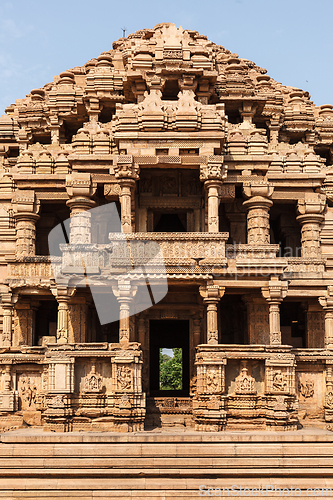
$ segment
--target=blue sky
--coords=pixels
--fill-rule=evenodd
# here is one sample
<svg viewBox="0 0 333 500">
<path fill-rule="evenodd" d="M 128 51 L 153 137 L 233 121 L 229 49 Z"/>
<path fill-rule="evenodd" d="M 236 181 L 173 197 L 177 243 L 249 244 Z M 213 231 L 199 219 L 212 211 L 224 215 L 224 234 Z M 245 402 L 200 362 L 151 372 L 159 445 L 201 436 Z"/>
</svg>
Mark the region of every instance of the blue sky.
<svg viewBox="0 0 333 500">
<path fill-rule="evenodd" d="M 286 85 L 292 85 L 309 91 L 312 99 L 317 105 L 333 102 L 333 66 L 332 62 L 333 44 L 332 30 L 333 0 L 320 0 L 316 2 L 307 0 L 209 0 L 169 0 L 162 2 L 147 0 L 108 1 L 60 0 L 49 2 L 38 0 L 20 0 L 10 1 L 2 0 L 0 4 L 0 113 L 17 98 L 23 98 L 31 89 L 40 87 L 53 80 L 53 76 L 72 67 L 82 65 L 88 60 L 111 48 L 112 42 L 122 36 L 121 27 L 127 27 L 127 34 L 143 28 L 150 28 L 161 22 L 173 22 L 178 26 L 199 31 L 213 41 L 267 69 L 270 76 Z"/>
</svg>

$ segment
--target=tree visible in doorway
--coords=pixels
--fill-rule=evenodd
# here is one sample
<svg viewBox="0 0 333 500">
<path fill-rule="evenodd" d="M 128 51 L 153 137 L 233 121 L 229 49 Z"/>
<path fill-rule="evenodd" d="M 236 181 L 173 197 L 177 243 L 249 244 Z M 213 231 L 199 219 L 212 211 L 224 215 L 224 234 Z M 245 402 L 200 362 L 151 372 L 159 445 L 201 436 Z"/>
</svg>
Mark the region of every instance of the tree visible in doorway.
<svg viewBox="0 0 333 500">
<path fill-rule="evenodd" d="M 162 353 L 163 348 L 160 348 L 159 359 L 160 390 L 182 390 L 182 348 L 173 348 L 173 357 Z"/>
</svg>

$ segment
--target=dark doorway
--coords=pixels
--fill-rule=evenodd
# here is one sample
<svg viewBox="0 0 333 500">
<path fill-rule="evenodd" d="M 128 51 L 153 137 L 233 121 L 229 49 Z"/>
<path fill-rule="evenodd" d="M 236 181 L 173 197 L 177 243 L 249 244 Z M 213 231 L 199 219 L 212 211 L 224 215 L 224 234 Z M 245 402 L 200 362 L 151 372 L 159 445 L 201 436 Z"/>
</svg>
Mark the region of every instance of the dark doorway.
<svg viewBox="0 0 333 500">
<path fill-rule="evenodd" d="M 154 232 L 186 232 L 186 214 L 168 213 L 164 213 L 162 214 L 154 214 Z"/>
<path fill-rule="evenodd" d="M 306 307 L 304 303 L 298 302 L 291 302 L 283 301 L 280 306 L 280 320 L 282 339 L 282 344 L 287 345 L 291 345 L 296 348 L 306 347 Z"/>
<path fill-rule="evenodd" d="M 186 320 L 150 320 L 150 396 L 189 396 L 189 322 Z M 182 388 L 178 390 L 164 390 L 161 388 L 160 365 L 160 349 L 171 349 L 175 351 L 181 349 L 181 382 L 178 386 Z"/>
<path fill-rule="evenodd" d="M 247 324 L 246 309 L 243 301 L 241 295 L 225 295 L 221 300 L 219 304 L 219 324 L 220 338 L 219 342 L 222 344 L 247 344 Z"/>
</svg>

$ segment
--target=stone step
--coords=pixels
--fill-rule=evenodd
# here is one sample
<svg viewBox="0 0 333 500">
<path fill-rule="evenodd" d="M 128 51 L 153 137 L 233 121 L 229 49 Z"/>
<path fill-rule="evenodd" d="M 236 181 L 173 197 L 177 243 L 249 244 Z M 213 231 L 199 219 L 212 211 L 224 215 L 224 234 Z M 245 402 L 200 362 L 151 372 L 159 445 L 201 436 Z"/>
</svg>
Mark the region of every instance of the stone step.
<svg viewBox="0 0 333 500">
<path fill-rule="evenodd" d="M 220 489 L 225 488 L 225 496 L 237 496 L 242 497 L 240 488 L 248 488 L 243 496 L 257 496 L 255 489 L 264 488 L 266 498 L 276 498 L 280 491 L 268 492 L 267 485 L 286 490 L 291 497 L 290 488 L 300 488 L 300 494 L 294 495 L 301 498 L 333 496 L 333 455 L 332 451 L 333 433 L 318 429 L 310 429 L 294 432 L 238 432 L 200 433 L 186 432 L 182 433 L 146 432 L 129 434 L 111 433 L 47 433 L 34 429 L 2 433 L 0 440 L 0 498 L 28 499 L 72 498 L 79 499 L 127 499 L 134 498 L 155 500 L 170 499 L 196 499 L 202 496 L 219 496 Z M 232 485 L 238 488 L 231 493 Z M 314 488 L 320 488 L 320 492 L 314 492 Z"/>
</svg>

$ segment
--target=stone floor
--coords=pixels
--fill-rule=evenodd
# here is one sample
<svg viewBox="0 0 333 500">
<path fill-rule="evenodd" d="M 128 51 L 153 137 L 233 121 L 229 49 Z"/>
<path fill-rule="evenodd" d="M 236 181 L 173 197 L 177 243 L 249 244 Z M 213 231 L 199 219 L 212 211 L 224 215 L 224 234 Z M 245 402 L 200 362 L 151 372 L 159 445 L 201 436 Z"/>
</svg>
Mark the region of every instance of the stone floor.
<svg viewBox="0 0 333 500">
<path fill-rule="evenodd" d="M 270 499 L 279 496 L 296 496 L 300 498 L 320 498 L 333 495 L 333 433 L 319 428 L 306 428 L 298 431 L 264 432 L 221 432 L 217 433 L 154 431 L 135 433 L 84 432 L 80 433 L 54 433 L 35 428 L 29 428 L 3 433 L 0 437 L 0 499 L 48 499 L 52 498 L 71 499 L 125 499 L 134 498 L 155 500 L 184 498 L 188 500 L 205 496 L 237 496 L 241 498 L 251 496 L 263 496 Z"/>
</svg>

